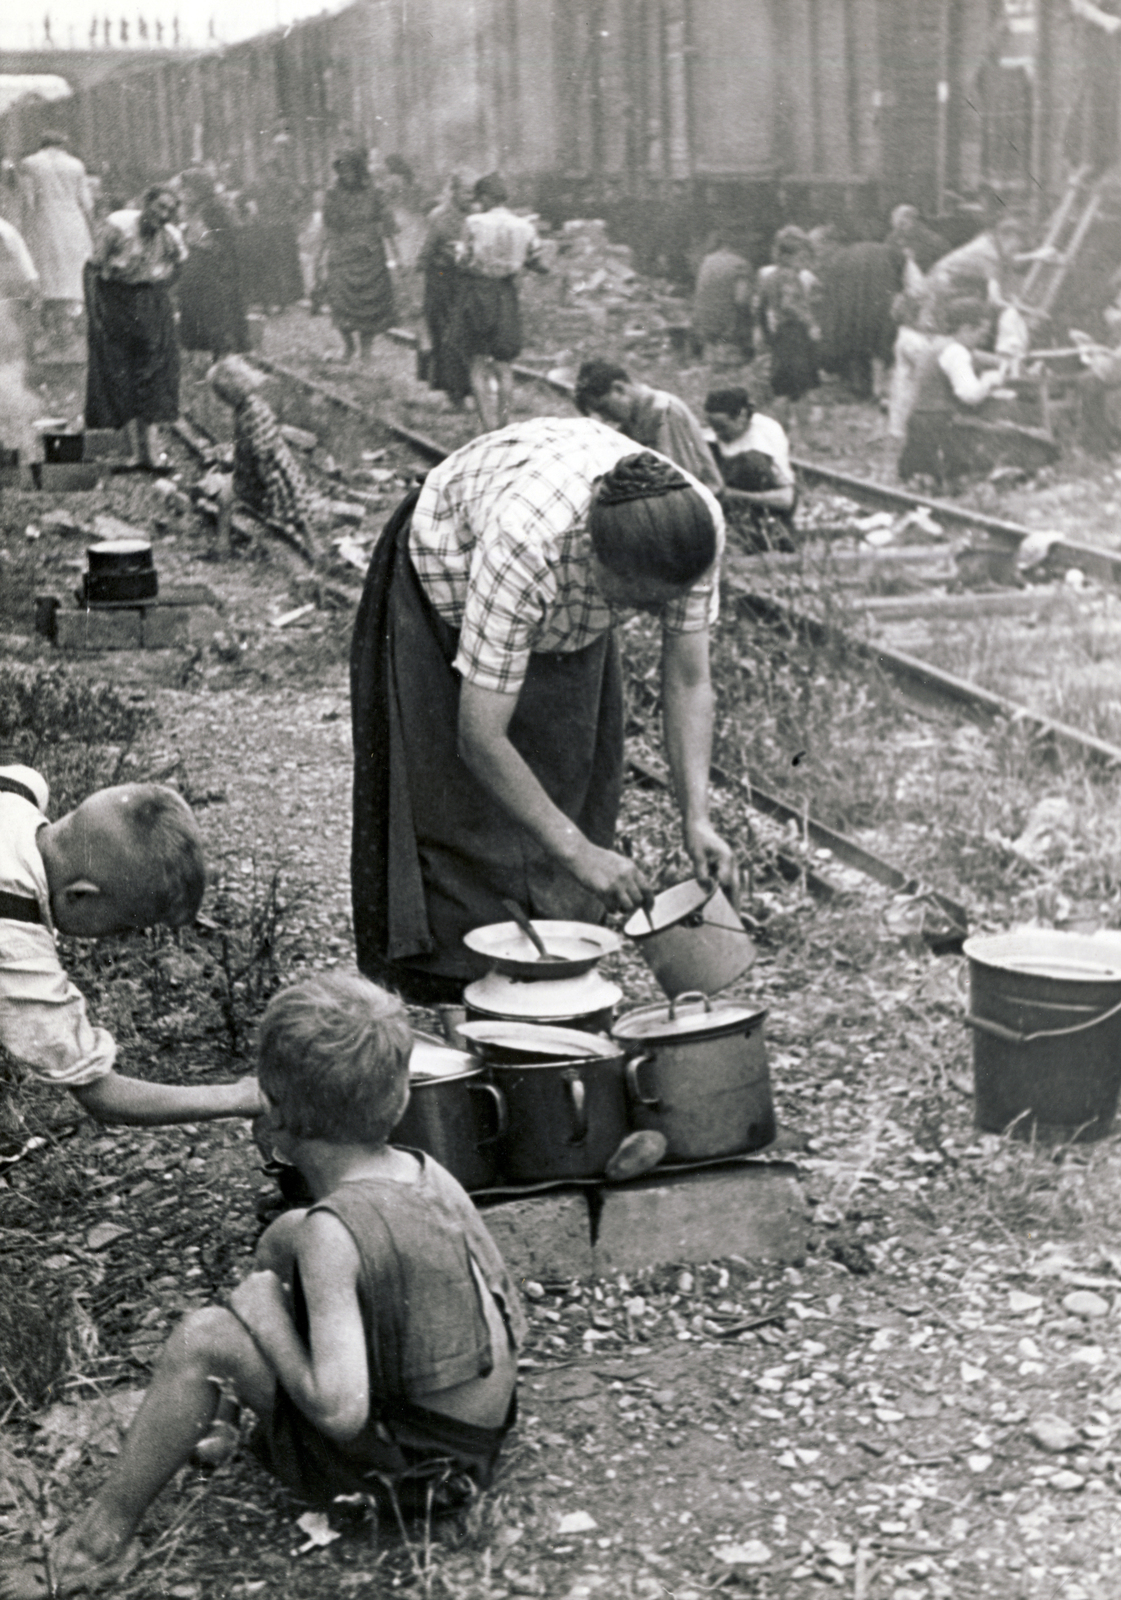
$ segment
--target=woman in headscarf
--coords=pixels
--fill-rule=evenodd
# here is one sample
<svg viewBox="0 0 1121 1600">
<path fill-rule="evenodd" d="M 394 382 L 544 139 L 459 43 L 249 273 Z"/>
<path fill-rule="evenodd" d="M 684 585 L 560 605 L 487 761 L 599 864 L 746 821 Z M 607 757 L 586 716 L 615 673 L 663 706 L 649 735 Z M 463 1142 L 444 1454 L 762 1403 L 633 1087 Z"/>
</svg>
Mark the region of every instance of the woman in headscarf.
<svg viewBox="0 0 1121 1600">
<path fill-rule="evenodd" d="M 636 864 L 613 846 L 623 767 L 623 686 L 613 625 L 635 609 L 655 612 L 663 629 L 662 682 L 667 755 L 682 813 L 685 846 L 698 876 L 737 889 L 735 856 L 709 821 L 707 788 L 714 717 L 707 639 L 717 608 L 723 518 L 713 495 L 666 460 L 588 419 L 539 417 L 481 436 L 442 461 L 401 504 L 375 549 L 355 627 L 350 668 L 355 761 L 352 893 L 359 967 L 421 1003 L 456 1002 L 465 982 L 486 970 L 461 941 L 469 928 L 507 918 L 503 900 L 514 899 L 531 915 L 600 921 L 605 911 L 629 911 L 649 899 L 649 884 Z"/>
<path fill-rule="evenodd" d="M 357 351 L 367 358 L 375 335 L 391 326 L 395 315 L 394 293 L 384 242 L 396 232 L 395 220 L 370 176 L 366 152 L 357 147 L 342 152 L 333 163 L 337 178 L 324 200 L 323 221 L 326 243 L 326 296 L 334 324 L 344 340 L 344 359 L 350 360 Z"/>
<path fill-rule="evenodd" d="M 446 197 L 428 216 L 425 237 L 415 265 L 424 277 L 423 320 L 425 378 L 432 388 L 444 390 L 453 401 L 461 402 L 470 391 L 470 375 L 468 363 L 458 356 L 447 336 L 455 304 L 459 275 L 456 259 L 456 247 L 462 238 L 465 218 L 472 211 L 475 177 L 461 170 L 451 176 Z"/>
<path fill-rule="evenodd" d="M 107 217 L 100 242 L 84 273 L 89 340 L 85 426 L 91 429 L 118 429 L 128 423 L 136 433 L 134 466 L 163 471 L 156 425 L 178 418 L 180 361 L 170 290 L 187 257 L 187 248 L 176 225 L 179 198 L 165 185 L 155 185 L 145 193 L 142 207 L 116 211 Z"/>
<path fill-rule="evenodd" d="M 177 285 L 180 345 L 186 350 L 209 352 L 213 360 L 250 349 L 233 213 L 219 193 L 213 178 L 200 167 L 183 171 L 178 181 L 185 212 L 183 235 L 190 252 Z"/>
</svg>

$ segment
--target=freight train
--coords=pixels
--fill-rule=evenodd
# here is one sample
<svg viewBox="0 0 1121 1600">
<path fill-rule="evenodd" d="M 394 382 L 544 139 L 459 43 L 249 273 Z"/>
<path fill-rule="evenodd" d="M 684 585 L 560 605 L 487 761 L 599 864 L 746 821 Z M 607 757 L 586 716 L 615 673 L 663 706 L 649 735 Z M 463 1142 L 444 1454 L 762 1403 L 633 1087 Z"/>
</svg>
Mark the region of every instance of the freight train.
<svg viewBox="0 0 1121 1600">
<path fill-rule="evenodd" d="M 332 151 L 353 138 L 402 159 L 431 193 L 454 166 L 503 169 L 520 200 L 556 220 L 591 212 L 606 216 L 648 261 L 715 224 L 734 227 L 754 251 L 780 220 L 837 221 L 855 238 L 881 227 L 889 206 L 906 199 L 938 218 L 991 189 L 1042 219 L 1072 169 L 1110 167 L 1118 155 L 1119 0 L 783 0 L 360 0 L 342 11 L 215 51 L 136 62 L 48 107 L 25 102 L 0 119 L 0 142 L 9 160 L 33 148 L 42 126 L 64 123 L 87 164 L 130 190 L 196 162 L 212 159 L 247 187 L 275 168 L 309 190 L 328 181 Z"/>
</svg>

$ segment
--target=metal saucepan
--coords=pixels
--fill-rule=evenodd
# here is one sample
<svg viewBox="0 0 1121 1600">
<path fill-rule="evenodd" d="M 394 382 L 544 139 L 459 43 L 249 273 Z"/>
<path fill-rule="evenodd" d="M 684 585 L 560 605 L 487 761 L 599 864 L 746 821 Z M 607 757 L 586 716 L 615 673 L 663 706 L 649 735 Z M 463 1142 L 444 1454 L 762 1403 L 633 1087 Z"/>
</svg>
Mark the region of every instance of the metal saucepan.
<svg viewBox="0 0 1121 1600">
<path fill-rule="evenodd" d="M 423 1038 L 416 1041 L 410 1060 L 410 1100 L 403 1116 L 391 1135 L 391 1142 L 420 1149 L 443 1165 L 468 1191 L 492 1186 L 498 1174 L 497 1143 L 507 1129 L 506 1105 L 501 1092 L 486 1080 L 486 1067 L 472 1055 Z"/>
<path fill-rule="evenodd" d="M 627 1122 L 624 1050 L 603 1041 L 606 1054 L 548 1061 L 493 1063 L 489 1069 L 509 1109 L 507 1130 L 500 1142 L 500 1158 L 504 1172 L 517 1183 L 600 1175 L 628 1131 Z"/>
<path fill-rule="evenodd" d="M 532 919 L 532 924 L 546 947 L 547 957 L 540 957 L 528 937 L 514 921 L 489 925 L 472 930 L 463 937 L 467 947 L 487 960 L 492 970 L 504 976 L 534 980 L 570 978 L 590 971 L 600 959 L 620 949 L 621 940 L 618 934 L 606 927 L 574 921 Z"/>
</svg>

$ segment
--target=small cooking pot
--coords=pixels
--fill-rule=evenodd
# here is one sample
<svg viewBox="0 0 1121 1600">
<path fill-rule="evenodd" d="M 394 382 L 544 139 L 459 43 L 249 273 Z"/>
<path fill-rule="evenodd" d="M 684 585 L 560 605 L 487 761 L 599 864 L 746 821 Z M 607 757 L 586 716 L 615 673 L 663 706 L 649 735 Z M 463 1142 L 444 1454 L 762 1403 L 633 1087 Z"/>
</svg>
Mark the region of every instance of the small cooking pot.
<svg viewBox="0 0 1121 1600">
<path fill-rule="evenodd" d="M 650 911 L 639 909 L 625 922 L 624 933 L 633 940 L 668 998 L 695 989 L 711 995 L 731 984 L 749 968 L 755 958 L 754 945 L 742 922 L 718 885 L 708 888 L 693 879 L 668 888 L 657 895 Z"/>
<path fill-rule="evenodd" d="M 486 1068 L 469 1054 L 424 1041 L 416 1043 L 410 1061 L 410 1098 L 406 1111 L 389 1138 L 392 1143 L 412 1146 L 432 1156 L 468 1190 L 484 1188 L 493 1184 L 497 1175 L 497 1142 L 506 1130 L 506 1107 L 501 1092 L 485 1080 Z"/>
<path fill-rule="evenodd" d="M 509 1178 L 524 1183 L 599 1175 L 627 1132 L 624 1050 L 606 1040 L 592 1040 L 596 1052 L 573 1058 L 491 1064 L 490 1072 L 508 1107 L 508 1128 L 500 1143 L 500 1161 Z"/>
<path fill-rule="evenodd" d="M 463 997 L 469 1020 L 499 1020 L 557 1025 L 593 1032 L 607 1032 L 610 1028 L 616 1005 L 622 997 L 622 988 L 604 979 L 595 969 L 580 976 L 534 981 L 519 980 L 493 972 L 465 988 Z"/>
<path fill-rule="evenodd" d="M 80 432 L 43 431 L 41 435 L 44 449 L 44 460 L 49 463 L 68 464 L 81 463 L 84 458 L 84 434 Z"/>
<path fill-rule="evenodd" d="M 618 1018 L 611 1035 L 630 1052 L 626 1072 L 630 1119 L 634 1128 L 658 1130 L 666 1137 L 668 1157 L 679 1160 L 702 1160 L 759 1148 L 775 1139 L 775 1122 L 762 1028 L 766 1013 L 732 1002 L 714 1002 L 698 991 L 683 993 L 668 1003 L 640 1006 Z"/>
<path fill-rule="evenodd" d="M 86 604 L 109 604 L 134 603 L 156 598 L 158 591 L 158 577 L 154 567 L 151 543 L 141 539 L 101 540 L 87 550 L 88 570 L 84 576 L 83 597 Z"/>
</svg>

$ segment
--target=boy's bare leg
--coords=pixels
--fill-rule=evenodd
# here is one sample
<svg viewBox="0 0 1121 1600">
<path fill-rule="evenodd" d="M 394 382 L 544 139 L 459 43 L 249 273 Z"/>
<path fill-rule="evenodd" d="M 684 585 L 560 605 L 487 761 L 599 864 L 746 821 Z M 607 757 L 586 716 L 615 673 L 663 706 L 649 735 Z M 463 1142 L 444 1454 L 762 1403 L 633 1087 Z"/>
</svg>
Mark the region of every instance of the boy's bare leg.
<svg viewBox="0 0 1121 1600">
<path fill-rule="evenodd" d="M 113 1584 L 113 1564 L 125 1558 L 131 1538 L 148 1507 L 179 1468 L 187 1463 L 191 1452 L 213 1420 L 218 1399 L 217 1379 L 232 1388 L 260 1417 L 272 1414 L 276 1379 L 243 1326 L 232 1313 L 220 1307 L 210 1307 L 188 1315 L 167 1341 L 155 1374 L 114 1467 L 100 1491 L 50 1551 L 51 1580 L 58 1594 L 65 1595 L 89 1582 L 103 1588 Z M 38 1562 L 0 1570 L 0 1600 L 42 1600 L 49 1591 Z"/>
<path fill-rule="evenodd" d="M 496 427 L 495 406 L 492 399 L 490 383 L 492 372 L 492 362 L 490 357 L 481 355 L 471 357 L 470 368 L 470 383 L 483 431 L 491 431 Z"/>
<path fill-rule="evenodd" d="M 497 376 L 498 387 L 496 427 L 502 428 L 508 425 L 512 409 L 514 382 L 512 367 L 509 362 L 496 361 L 494 365 Z"/>
</svg>

